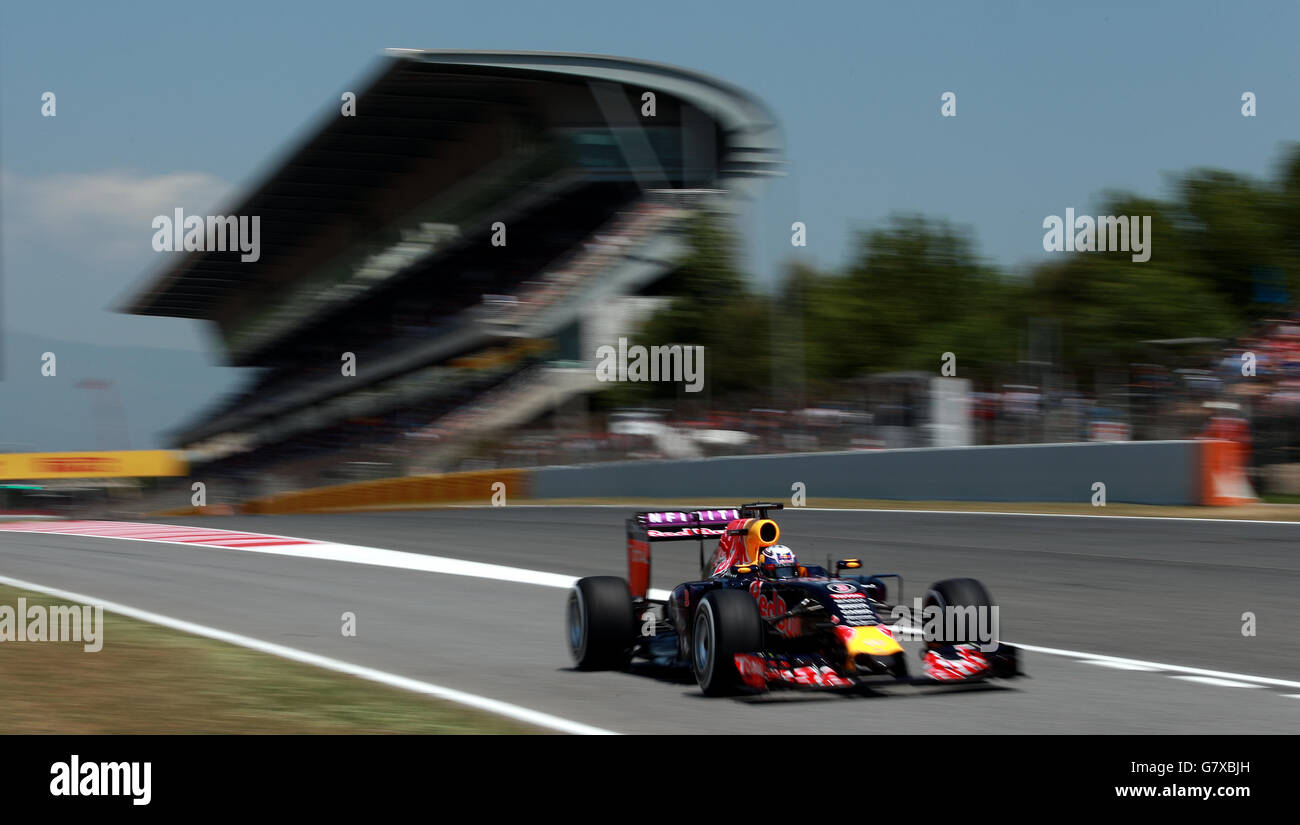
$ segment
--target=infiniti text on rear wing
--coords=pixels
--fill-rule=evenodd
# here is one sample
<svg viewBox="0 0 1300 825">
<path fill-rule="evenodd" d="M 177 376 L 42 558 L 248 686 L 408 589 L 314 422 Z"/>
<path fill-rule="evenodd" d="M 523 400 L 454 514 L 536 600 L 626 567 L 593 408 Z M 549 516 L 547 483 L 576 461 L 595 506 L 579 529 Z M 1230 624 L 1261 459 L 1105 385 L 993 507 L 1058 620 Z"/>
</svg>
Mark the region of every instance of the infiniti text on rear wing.
<svg viewBox="0 0 1300 825">
<path fill-rule="evenodd" d="M 734 508 L 639 512 L 627 519 L 628 582 L 633 598 L 645 598 L 649 590 L 651 553 L 650 546 L 652 542 L 696 540 L 700 543 L 701 566 L 703 566 L 703 540 L 716 539 L 725 534 L 728 523 L 741 517 L 742 509 Z"/>
</svg>

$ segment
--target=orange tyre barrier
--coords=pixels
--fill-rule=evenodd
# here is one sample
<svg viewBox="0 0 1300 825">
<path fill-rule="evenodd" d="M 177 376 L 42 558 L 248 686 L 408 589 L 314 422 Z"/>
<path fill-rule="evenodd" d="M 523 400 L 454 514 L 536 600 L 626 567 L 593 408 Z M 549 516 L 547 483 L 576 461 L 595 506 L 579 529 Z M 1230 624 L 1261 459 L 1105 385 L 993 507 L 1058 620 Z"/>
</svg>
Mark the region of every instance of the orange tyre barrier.
<svg viewBox="0 0 1300 825">
<path fill-rule="evenodd" d="M 1208 506 L 1228 506 L 1252 503 L 1258 500 L 1246 474 L 1246 447 L 1239 442 L 1218 440 L 1204 440 L 1201 446 L 1201 504 Z"/>
</svg>

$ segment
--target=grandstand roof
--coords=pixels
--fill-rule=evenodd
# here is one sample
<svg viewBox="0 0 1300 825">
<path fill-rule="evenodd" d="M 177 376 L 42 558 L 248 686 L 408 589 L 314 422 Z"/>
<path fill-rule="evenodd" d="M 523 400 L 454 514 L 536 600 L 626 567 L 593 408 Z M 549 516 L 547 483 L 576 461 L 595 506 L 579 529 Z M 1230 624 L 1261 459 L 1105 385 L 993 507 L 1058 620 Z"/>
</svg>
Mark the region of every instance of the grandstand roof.
<svg viewBox="0 0 1300 825">
<path fill-rule="evenodd" d="M 781 172 L 782 140 L 776 120 L 759 100 L 740 89 L 697 72 L 646 61 L 606 56 L 524 51 L 455 51 L 392 49 L 357 98 L 358 117 L 342 117 L 333 106 L 325 120 L 226 215 L 261 216 L 260 260 L 241 263 L 238 252 L 189 252 L 173 256 L 124 306 L 128 313 L 225 321 L 259 310 L 266 288 L 281 286 L 336 259 L 379 228 L 390 225 L 430 193 L 464 179 L 473 159 L 466 159 L 465 147 L 506 139 L 519 124 L 545 120 L 556 98 L 546 91 L 561 85 L 579 90 L 565 100 L 582 99 L 608 122 L 612 111 L 606 83 L 623 92 L 650 90 L 691 106 L 715 122 L 720 140 L 717 178 L 730 184 Z"/>
</svg>

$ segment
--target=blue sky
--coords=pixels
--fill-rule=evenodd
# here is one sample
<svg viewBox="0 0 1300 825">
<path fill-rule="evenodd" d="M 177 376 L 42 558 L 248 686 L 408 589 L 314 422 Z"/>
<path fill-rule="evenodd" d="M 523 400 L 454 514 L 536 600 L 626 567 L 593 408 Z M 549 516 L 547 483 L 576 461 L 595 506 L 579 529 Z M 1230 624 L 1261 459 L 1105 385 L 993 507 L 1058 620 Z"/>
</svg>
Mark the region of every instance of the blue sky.
<svg viewBox="0 0 1300 825">
<path fill-rule="evenodd" d="M 640 57 L 702 70 L 748 89 L 767 102 L 785 125 L 791 174 L 768 189 L 749 228 L 756 270 L 768 276 L 789 248 L 789 222 L 807 222 L 810 247 L 797 253 L 826 266 L 843 261 L 853 230 L 880 225 L 892 211 L 922 212 L 968 227 L 987 258 L 1011 269 L 1040 259 L 1043 216 L 1092 208 L 1106 189 L 1163 195 L 1168 174 L 1203 165 L 1265 176 L 1287 141 L 1300 139 L 1300 63 L 1295 45 L 1300 9 L 1295 3 L 1091 3 L 1087 4 L 661 2 L 336 3 L 124 4 L 30 3 L 0 11 L 0 172 L 3 176 L 4 329 L 90 343 L 204 350 L 209 344 L 193 322 L 114 316 L 109 307 L 162 262 L 150 248 L 149 218 L 180 205 L 195 212 L 217 207 L 258 177 L 348 90 L 356 88 L 383 47 L 564 50 Z M 1242 118 L 1240 96 L 1247 89 L 1258 95 L 1258 117 Z M 940 117 L 940 94 L 958 93 L 958 117 Z M 57 118 L 40 117 L 40 95 L 57 93 Z"/>
</svg>

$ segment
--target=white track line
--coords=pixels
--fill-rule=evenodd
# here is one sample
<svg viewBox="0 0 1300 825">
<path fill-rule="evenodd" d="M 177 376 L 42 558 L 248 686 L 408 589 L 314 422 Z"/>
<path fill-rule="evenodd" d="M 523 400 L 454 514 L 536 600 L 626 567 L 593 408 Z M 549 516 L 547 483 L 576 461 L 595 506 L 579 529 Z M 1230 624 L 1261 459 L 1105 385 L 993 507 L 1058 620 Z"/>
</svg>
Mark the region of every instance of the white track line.
<svg viewBox="0 0 1300 825">
<path fill-rule="evenodd" d="M 0 533 L 0 539 L 6 533 L 20 533 L 36 535 L 67 536 L 159 544 L 203 550 L 225 550 L 350 563 L 416 571 L 455 575 L 567 589 L 580 577 L 575 576 L 411 552 L 310 540 L 272 534 L 263 534 L 272 537 L 315 543 L 260 546 L 241 546 L 219 545 L 163 539 L 147 539 L 128 536 L 107 536 L 84 532 L 55 532 L 45 529 L 28 531 L 9 528 Z M 667 599 L 667 590 L 651 590 L 648 595 L 654 599 Z"/>
<path fill-rule="evenodd" d="M 1202 676 L 1194 676 L 1186 675 L 1184 676 L 1173 676 L 1171 678 L 1214 686 L 1225 687 L 1243 688 L 1260 689 L 1266 687 L 1262 685 L 1233 680 Z"/>
<path fill-rule="evenodd" d="M 1086 663 L 1118 670 L 1141 672 L 1159 672 L 1159 668 L 1150 666 L 1107 661 L 1089 660 Z"/>
<path fill-rule="evenodd" d="M 1026 651 L 1079 659 L 1094 664 L 1103 664 L 1122 668 L 1129 667 L 1136 669 L 1153 669 L 1213 678 L 1250 682 L 1258 686 L 1270 686 L 1292 688 L 1300 688 L 1300 682 L 1280 679 L 1204 669 L 1084 652 L 1044 647 L 1009 641 L 1008 643 Z"/>
<path fill-rule="evenodd" d="M 142 621 L 236 645 L 268 654 L 471 707 L 541 727 L 572 734 L 608 735 L 614 732 L 576 722 L 520 706 L 343 661 L 183 620 L 177 619 L 86 595 L 0 575 L 0 583 L 19 588 L 42 592 L 75 603 L 100 605 L 107 611 Z"/>
</svg>

